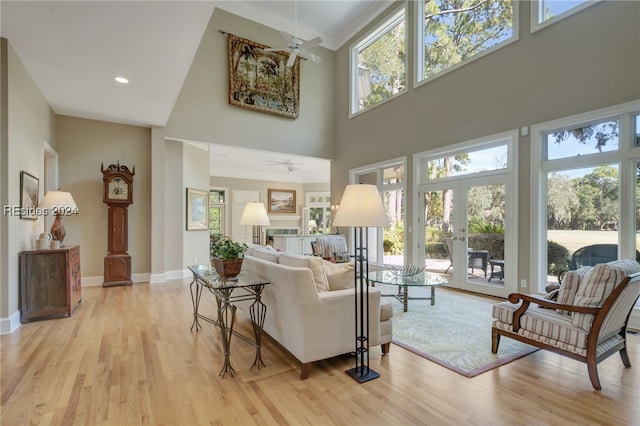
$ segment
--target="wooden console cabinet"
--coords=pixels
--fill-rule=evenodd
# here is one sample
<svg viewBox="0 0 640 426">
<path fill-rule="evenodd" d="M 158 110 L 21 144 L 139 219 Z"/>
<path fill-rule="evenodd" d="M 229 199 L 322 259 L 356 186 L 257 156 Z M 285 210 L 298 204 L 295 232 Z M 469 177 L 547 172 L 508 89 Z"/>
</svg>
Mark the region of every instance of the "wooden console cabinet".
<svg viewBox="0 0 640 426">
<path fill-rule="evenodd" d="M 80 256 L 79 246 L 69 246 L 58 249 L 24 251 L 19 254 L 20 272 L 21 323 L 27 323 L 34 320 L 71 316 L 73 310 L 81 301 L 81 289 Z"/>
</svg>

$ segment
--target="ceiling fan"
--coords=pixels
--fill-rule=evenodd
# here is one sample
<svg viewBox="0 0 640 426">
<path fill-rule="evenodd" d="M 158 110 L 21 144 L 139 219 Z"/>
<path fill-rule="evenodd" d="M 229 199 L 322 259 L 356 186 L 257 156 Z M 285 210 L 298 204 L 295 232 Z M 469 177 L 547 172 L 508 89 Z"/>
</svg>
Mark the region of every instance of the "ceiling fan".
<svg viewBox="0 0 640 426">
<path fill-rule="evenodd" d="M 288 174 L 291 174 L 300 169 L 295 165 L 300 165 L 303 163 L 295 163 L 289 160 L 281 161 L 277 161 L 267 160 L 268 165 L 271 166 L 285 166 Z"/>
<path fill-rule="evenodd" d="M 281 31 L 281 33 L 287 44 L 287 48 L 268 48 L 263 50 L 268 51 L 288 51 L 290 54 L 286 66 L 290 67 L 294 65 L 296 57 L 298 56 L 304 59 L 309 59 L 315 62 L 320 62 L 321 58 L 319 56 L 307 51 L 307 49 L 314 47 L 322 43 L 322 40 L 319 36 L 309 40 L 303 40 L 297 36 L 297 1 L 294 1 L 294 18 L 295 22 L 294 35 Z"/>
</svg>

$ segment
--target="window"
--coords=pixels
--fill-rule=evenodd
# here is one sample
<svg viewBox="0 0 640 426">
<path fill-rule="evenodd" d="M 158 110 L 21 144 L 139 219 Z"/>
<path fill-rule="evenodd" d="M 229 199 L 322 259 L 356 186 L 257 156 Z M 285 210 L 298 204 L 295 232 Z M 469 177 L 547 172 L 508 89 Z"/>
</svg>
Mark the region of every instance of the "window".
<svg viewBox="0 0 640 426">
<path fill-rule="evenodd" d="M 637 165 L 640 160 L 640 150 L 637 146 L 638 110 L 640 101 L 549 122 L 532 127 L 532 164 L 540 164 L 534 170 L 533 178 L 532 219 L 535 224 L 532 228 L 532 281 L 540 283 L 557 281 L 556 275 L 563 270 L 575 268 L 572 256 L 579 248 L 596 244 L 610 244 L 617 245 L 617 258 L 635 258 L 635 252 L 640 246 L 638 238 L 638 170 Z M 542 283 L 538 290 L 543 291 Z"/>
<path fill-rule="evenodd" d="M 425 81 L 468 62 L 517 39 L 517 1 L 505 0 L 429 0 L 417 2 L 417 59 L 416 82 Z"/>
<path fill-rule="evenodd" d="M 572 15 L 577 12 L 598 2 L 599 0 L 535 0 L 531 2 L 531 31 L 534 32 L 551 24 Z"/>
<path fill-rule="evenodd" d="M 636 147 L 640 147 L 640 115 L 636 115 L 634 121 L 634 143 Z"/>
<path fill-rule="evenodd" d="M 378 264 L 404 264 L 405 242 L 405 181 L 406 159 L 395 159 L 357 169 L 352 171 L 352 182 L 363 184 L 372 184 L 378 187 L 390 224 L 389 228 L 368 228 L 368 262 Z"/>
<path fill-rule="evenodd" d="M 226 192 L 222 189 L 210 189 L 210 194 L 209 201 L 210 235 L 225 235 L 225 219 L 226 197 Z"/>
<path fill-rule="evenodd" d="M 306 206 L 308 209 L 308 218 L 302 218 L 306 221 L 308 228 L 308 233 L 311 234 L 317 233 L 324 234 L 330 234 L 331 214 L 331 201 L 329 192 L 306 192 Z M 309 225 L 313 219 L 315 227 Z"/>
<path fill-rule="evenodd" d="M 506 169 L 508 164 L 508 146 L 506 141 L 496 141 L 500 145 L 489 147 L 485 147 L 475 150 L 462 150 L 457 153 L 441 157 L 422 160 L 420 167 L 420 180 L 424 182 L 429 181 L 490 171 L 494 171 Z"/>
<path fill-rule="evenodd" d="M 403 7 L 351 49 L 351 114 L 357 113 L 391 98 L 406 90 L 406 53 L 405 8 Z"/>
</svg>

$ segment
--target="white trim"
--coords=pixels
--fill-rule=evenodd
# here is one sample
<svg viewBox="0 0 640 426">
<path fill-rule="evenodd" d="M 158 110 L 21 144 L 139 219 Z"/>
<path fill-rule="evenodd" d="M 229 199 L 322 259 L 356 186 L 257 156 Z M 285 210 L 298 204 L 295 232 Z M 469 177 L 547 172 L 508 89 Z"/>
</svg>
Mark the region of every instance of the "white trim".
<svg viewBox="0 0 640 426">
<path fill-rule="evenodd" d="M 629 222 L 635 220 L 632 203 L 625 205 L 621 195 L 623 190 L 629 191 L 634 170 L 632 157 L 638 152 L 638 148 L 630 145 L 628 141 L 632 139 L 623 126 L 629 127 L 630 123 L 624 119 L 624 115 L 633 114 L 640 110 L 640 100 L 629 102 L 550 121 L 532 125 L 530 133 L 531 179 L 530 205 L 531 209 L 530 232 L 531 251 L 530 262 L 530 279 L 532 283 L 538 283 L 538 288 L 531 288 L 531 292 L 542 291 L 547 280 L 546 275 L 541 273 L 541 265 L 546 265 L 546 226 L 546 204 L 543 193 L 545 189 L 544 177 L 546 172 L 554 170 L 589 167 L 606 163 L 619 165 L 619 200 L 621 200 L 619 214 L 621 218 L 619 229 L 634 229 Z M 544 155 L 545 144 L 544 135 L 552 131 L 572 128 L 595 122 L 617 117 L 621 117 L 619 141 L 619 150 L 606 152 L 601 154 L 587 155 L 565 159 L 545 160 Z M 619 247 L 626 247 L 629 251 L 633 244 L 630 237 L 619 231 Z M 625 214 L 630 216 L 625 218 Z"/>
<path fill-rule="evenodd" d="M 161 283 L 165 282 L 167 281 L 166 277 L 166 273 L 161 273 L 159 274 L 150 274 L 149 281 L 150 284 Z"/>
<path fill-rule="evenodd" d="M 540 15 L 543 13 L 542 8 L 544 4 L 544 1 L 538 0 L 531 0 L 530 5 L 530 29 L 532 34 L 555 23 L 560 21 L 593 5 L 600 2 L 602 0 L 589 0 L 579 5 L 577 5 L 556 16 L 552 17 L 545 21 L 540 23 L 539 20 Z"/>
<path fill-rule="evenodd" d="M 519 155 L 519 133 L 518 129 L 507 131 L 421 152 L 413 155 L 413 185 L 415 196 L 412 212 L 413 218 L 412 228 L 416 230 L 421 229 L 419 220 L 421 216 L 422 201 L 420 197 L 421 186 L 445 184 L 449 181 L 456 180 L 471 180 L 474 176 L 485 177 L 500 175 L 508 175 L 505 184 L 505 207 L 510 213 L 505 224 L 510 230 L 505 237 L 505 248 L 510 247 L 509 253 L 505 253 L 506 260 L 515 267 L 506 268 L 504 283 L 504 292 L 508 293 L 518 291 L 518 285 L 520 281 L 517 276 L 519 259 L 518 251 L 519 207 L 519 175 L 516 171 Z M 507 168 L 429 181 L 422 176 L 420 166 L 425 160 L 450 155 L 461 153 L 471 152 L 504 144 L 508 145 Z M 424 251 L 424 247 L 415 245 L 413 252 L 413 262 L 417 262 Z M 495 286 L 486 285 L 487 294 L 500 295 Z M 419 242 L 413 243 L 424 244 L 423 240 Z"/>
<path fill-rule="evenodd" d="M 11 315 L 7 318 L 0 319 L 0 335 L 9 334 L 14 332 L 21 327 L 20 318 L 20 311 L 18 310 Z"/>
<path fill-rule="evenodd" d="M 385 103 L 403 94 L 408 92 L 408 41 L 409 36 L 407 23 L 408 13 L 407 3 L 403 1 L 402 5 L 392 10 L 381 20 L 382 24 L 376 26 L 364 36 L 349 46 L 349 109 L 348 107 L 349 114 L 348 118 L 354 117 L 377 106 Z M 405 29 L 404 49 L 405 53 L 404 70 L 405 68 L 405 85 L 404 89 L 362 110 L 359 110 L 357 89 L 358 69 L 358 52 L 368 47 L 401 22 L 401 17 L 404 21 Z"/>
<path fill-rule="evenodd" d="M 424 47 L 422 34 L 424 33 L 424 1 L 417 1 L 415 4 L 415 14 L 414 53 L 415 62 L 414 67 L 414 76 L 413 87 L 417 88 L 446 74 L 470 63 L 482 57 L 519 40 L 519 1 L 512 1 L 512 36 L 505 40 L 481 52 L 476 54 L 435 74 L 425 78 L 424 73 Z"/>
<path fill-rule="evenodd" d="M 104 276 L 92 276 L 90 277 L 81 277 L 81 287 L 91 287 L 102 286 L 104 282 Z M 131 275 L 132 283 L 145 283 L 150 281 L 151 273 L 136 273 Z"/>
<path fill-rule="evenodd" d="M 166 271 L 165 274 L 167 282 L 168 280 L 179 279 L 189 278 L 193 276 L 192 272 L 187 269 L 182 270 Z"/>
</svg>

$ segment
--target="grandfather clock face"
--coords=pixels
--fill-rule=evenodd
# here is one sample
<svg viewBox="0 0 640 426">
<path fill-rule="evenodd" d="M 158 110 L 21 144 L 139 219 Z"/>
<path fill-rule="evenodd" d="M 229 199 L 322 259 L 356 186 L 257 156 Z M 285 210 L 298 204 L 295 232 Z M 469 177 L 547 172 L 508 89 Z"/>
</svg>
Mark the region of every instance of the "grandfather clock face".
<svg viewBox="0 0 640 426">
<path fill-rule="evenodd" d="M 135 166 L 131 172 L 126 166 L 122 166 L 118 163 L 105 168 L 101 165 L 101 170 L 103 174 L 103 201 L 108 207 L 108 224 L 107 228 L 108 238 L 108 252 L 104 264 L 104 281 L 103 286 L 132 285 L 131 274 L 131 258 L 128 253 L 128 207 L 133 201 L 133 176 L 135 172 Z"/>
</svg>

